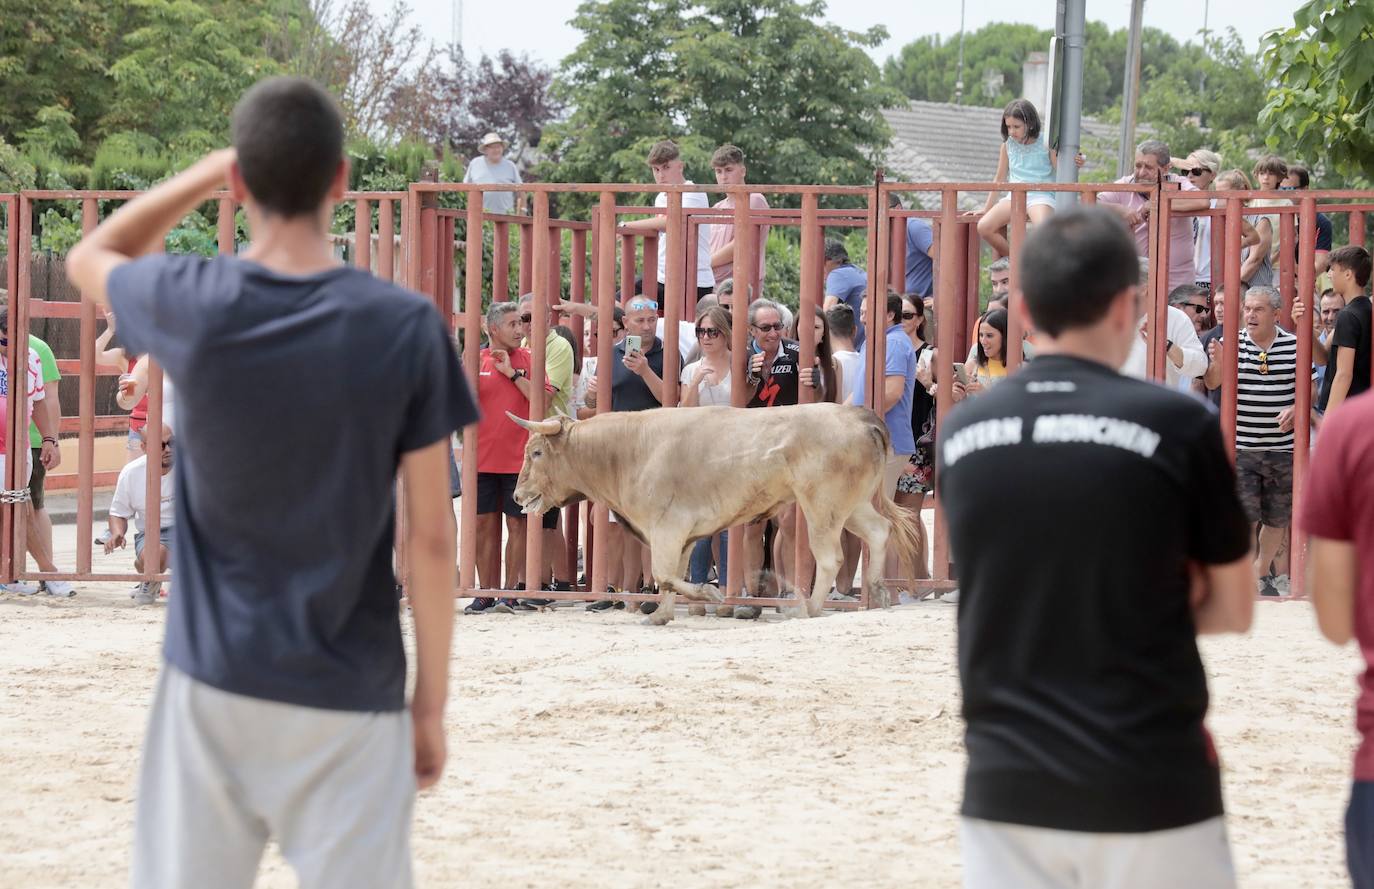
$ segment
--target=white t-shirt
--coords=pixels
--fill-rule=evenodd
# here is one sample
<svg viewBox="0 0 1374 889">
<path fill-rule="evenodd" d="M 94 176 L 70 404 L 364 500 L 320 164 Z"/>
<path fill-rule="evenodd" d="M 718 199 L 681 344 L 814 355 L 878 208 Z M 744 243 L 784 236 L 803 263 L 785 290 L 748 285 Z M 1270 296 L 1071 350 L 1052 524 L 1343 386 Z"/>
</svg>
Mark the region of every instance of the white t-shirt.
<svg viewBox="0 0 1374 889">
<path fill-rule="evenodd" d="M 731 394 L 731 376 L 728 371 L 724 378 L 714 385 L 702 385 L 699 390 L 699 405 L 704 406 L 728 406 L 732 405 Z M 684 386 L 690 386 L 701 363 L 701 359 L 684 366 L 680 379 Z"/>
<path fill-rule="evenodd" d="M 138 531 L 146 533 L 146 506 L 147 456 L 143 455 L 130 462 L 120 472 L 109 511 L 111 515 L 127 519 L 134 519 Z M 162 477 L 160 493 L 160 526 L 165 529 L 174 526 L 174 475 L 170 473 Z"/>
<path fill-rule="evenodd" d="M 1202 376 L 1207 368 L 1207 358 L 1192 322 L 1183 311 L 1173 306 L 1169 306 L 1166 338 L 1180 347 L 1184 356 L 1183 366 L 1179 369 L 1167 356 L 1165 361 L 1166 375 L 1165 381 L 1170 388 L 1179 388 L 1181 378 L 1189 380 Z M 1124 375 L 1143 379 L 1147 378 L 1147 349 L 1143 338 L 1137 336 L 1134 340 L 1131 354 L 1119 371 Z M 1142 325 L 1146 322 L 1142 316 Z"/>
<path fill-rule="evenodd" d="M 695 326 L 693 322 L 681 320 L 678 323 L 679 359 L 684 361 L 696 345 Z M 660 342 L 666 342 L 665 335 L 665 318 L 661 317 L 656 321 L 656 335 Z"/>
<path fill-rule="evenodd" d="M 710 263 L 710 225 L 702 224 L 698 226 L 697 243 L 697 262 L 696 287 L 714 288 L 715 278 Z M 706 194 L 699 192 L 687 192 L 682 194 L 682 207 L 687 208 L 709 208 L 709 202 Z M 658 283 L 666 283 L 666 232 L 658 236 Z M 668 207 L 668 193 L 659 193 L 655 200 L 655 207 Z M 696 184 L 687 179 L 684 184 Z M 686 229 L 684 225 L 684 237 Z"/>
<path fill-rule="evenodd" d="M 833 357 L 841 372 L 842 402 L 849 404 L 858 404 L 858 390 L 862 383 L 863 363 L 861 353 L 854 351 L 834 351 Z"/>
</svg>

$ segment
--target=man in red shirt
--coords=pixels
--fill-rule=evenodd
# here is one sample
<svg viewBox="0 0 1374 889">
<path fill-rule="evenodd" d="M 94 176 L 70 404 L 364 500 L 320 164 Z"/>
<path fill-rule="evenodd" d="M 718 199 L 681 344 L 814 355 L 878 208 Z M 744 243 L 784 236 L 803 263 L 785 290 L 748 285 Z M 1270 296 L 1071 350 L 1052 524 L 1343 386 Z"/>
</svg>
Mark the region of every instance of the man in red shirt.
<svg viewBox="0 0 1374 889">
<path fill-rule="evenodd" d="M 489 345 L 481 351 L 477 391 L 481 414 L 477 439 L 477 570 L 481 586 L 488 589 L 512 589 L 525 557 L 525 516 L 513 497 L 529 432 L 510 420 L 506 411 L 528 420 L 532 393 L 530 353 L 520 345 L 528 332 L 515 301 L 491 304 L 485 319 Z M 508 613 L 519 607 L 513 600 L 479 597 L 463 610 L 470 615 L 493 609 Z M 501 513 L 506 516 L 505 583 L 501 579 Z"/>
<path fill-rule="evenodd" d="M 1367 666 L 1361 678 L 1356 722 L 1362 738 L 1354 759 L 1354 780 L 1345 822 L 1348 866 L 1355 889 L 1374 888 L 1374 393 L 1357 396 L 1329 413 L 1323 425 L 1300 515 L 1301 527 L 1310 534 L 1309 585 L 1321 633 L 1340 646 L 1356 638 Z"/>
</svg>

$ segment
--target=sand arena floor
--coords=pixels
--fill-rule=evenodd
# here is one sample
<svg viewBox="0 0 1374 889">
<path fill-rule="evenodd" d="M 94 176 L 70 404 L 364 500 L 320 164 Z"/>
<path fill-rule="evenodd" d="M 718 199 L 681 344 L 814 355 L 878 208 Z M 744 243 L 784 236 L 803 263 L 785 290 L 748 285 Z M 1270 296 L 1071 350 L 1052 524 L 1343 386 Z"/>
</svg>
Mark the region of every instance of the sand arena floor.
<svg viewBox="0 0 1374 889">
<path fill-rule="evenodd" d="M 958 886 L 957 811 L 963 758 L 954 659 L 954 607 L 932 603 L 810 620 L 747 622 L 682 616 L 666 628 L 648 628 L 623 612 L 592 616 L 578 609 L 528 615 L 459 617 L 455 643 L 447 773 L 439 787 L 418 799 L 414 831 L 418 885 L 448 887 L 945 887 Z M 124 585 L 90 585 L 71 601 L 30 600 L 0 593 L 0 751 L 1 887 L 117 887 L 125 884 L 139 746 L 158 663 L 164 610 L 132 608 Z M 1229 824 L 1242 887 L 1335 887 L 1345 885 L 1341 823 L 1348 782 L 1356 654 L 1321 641 L 1306 603 L 1262 604 L 1251 635 L 1204 640 L 1214 700 L 1210 725 L 1224 761 Z M 295 886 L 290 870 L 269 850 L 259 887 Z M 97 557 L 96 569 L 123 567 L 129 556 Z M 74 532 L 59 527 L 59 563 Z"/>
</svg>

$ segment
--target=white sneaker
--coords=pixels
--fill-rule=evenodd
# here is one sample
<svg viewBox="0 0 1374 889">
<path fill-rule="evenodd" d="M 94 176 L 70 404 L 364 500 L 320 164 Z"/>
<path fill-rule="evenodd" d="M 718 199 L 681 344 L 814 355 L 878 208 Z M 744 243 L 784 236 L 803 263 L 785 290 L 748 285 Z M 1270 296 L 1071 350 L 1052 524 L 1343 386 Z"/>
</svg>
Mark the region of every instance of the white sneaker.
<svg viewBox="0 0 1374 889">
<path fill-rule="evenodd" d="M 1291 583 L 1289 575 L 1277 575 L 1271 578 L 1271 586 L 1282 596 L 1287 596 L 1291 595 Z"/>
<path fill-rule="evenodd" d="M 959 600 L 959 590 L 956 588 L 945 593 L 941 596 L 940 601 L 952 604 L 957 604 Z"/>
<path fill-rule="evenodd" d="M 29 596 L 38 594 L 41 590 L 39 586 L 32 584 L 18 582 L 7 584 L 0 584 L 0 591 L 12 593 L 20 595 Z"/>
<path fill-rule="evenodd" d="M 76 594 L 73 586 L 71 582 L 66 581 L 48 580 L 43 582 L 48 596 L 59 598 L 67 598 L 72 597 Z"/>
<path fill-rule="evenodd" d="M 160 582 L 154 582 L 150 583 L 139 583 L 131 593 L 131 597 L 134 601 L 134 604 L 138 606 L 155 604 L 157 596 L 157 588 L 161 586 Z"/>
</svg>

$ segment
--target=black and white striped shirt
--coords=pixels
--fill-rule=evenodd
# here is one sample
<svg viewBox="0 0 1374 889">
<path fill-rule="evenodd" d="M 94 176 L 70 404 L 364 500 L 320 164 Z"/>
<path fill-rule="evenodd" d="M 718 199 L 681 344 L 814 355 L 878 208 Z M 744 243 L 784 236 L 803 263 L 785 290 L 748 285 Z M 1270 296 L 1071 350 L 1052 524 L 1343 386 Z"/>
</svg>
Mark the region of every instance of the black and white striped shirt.
<svg viewBox="0 0 1374 889">
<path fill-rule="evenodd" d="M 1294 446 L 1293 430 L 1279 431 L 1279 414 L 1286 408 L 1293 406 L 1296 400 L 1297 337 L 1281 328 L 1276 328 L 1275 340 L 1264 350 L 1251 338 L 1247 328 L 1241 326 L 1239 344 L 1236 443 L 1238 449 L 1292 450 Z"/>
</svg>

